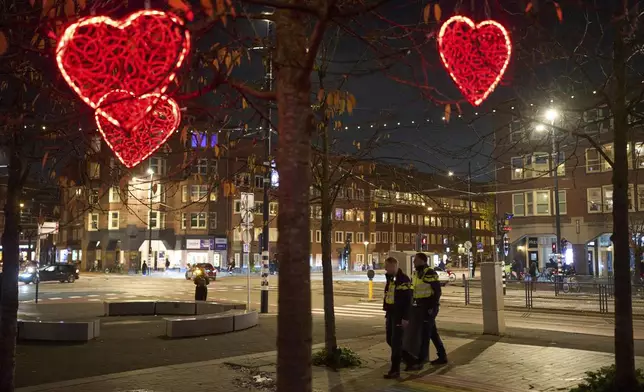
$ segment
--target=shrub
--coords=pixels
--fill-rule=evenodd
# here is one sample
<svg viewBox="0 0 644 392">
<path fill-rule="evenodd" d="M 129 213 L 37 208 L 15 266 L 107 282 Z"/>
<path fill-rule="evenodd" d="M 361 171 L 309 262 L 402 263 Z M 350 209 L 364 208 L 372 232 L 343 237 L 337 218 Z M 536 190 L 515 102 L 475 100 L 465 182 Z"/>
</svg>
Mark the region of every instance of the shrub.
<svg viewBox="0 0 644 392">
<path fill-rule="evenodd" d="M 569 392 L 618 392 L 615 386 L 614 387 L 616 372 L 615 365 L 604 367 L 595 372 L 592 371 L 587 372 L 583 382 Z M 637 369 L 636 374 L 638 384 L 638 388 L 636 391 L 644 392 L 644 374 L 641 369 Z"/>
<path fill-rule="evenodd" d="M 357 367 L 362 364 L 362 360 L 357 353 L 349 348 L 341 347 L 329 356 L 325 348 L 313 354 L 312 359 L 314 366 L 327 366 L 335 369 L 342 368 L 348 368 Z"/>
</svg>

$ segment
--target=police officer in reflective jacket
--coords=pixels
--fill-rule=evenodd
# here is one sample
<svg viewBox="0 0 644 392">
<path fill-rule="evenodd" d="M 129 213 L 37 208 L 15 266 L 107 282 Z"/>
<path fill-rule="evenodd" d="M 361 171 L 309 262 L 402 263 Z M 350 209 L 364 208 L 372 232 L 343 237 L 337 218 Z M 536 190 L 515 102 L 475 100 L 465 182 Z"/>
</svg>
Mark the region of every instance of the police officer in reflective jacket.
<svg viewBox="0 0 644 392">
<path fill-rule="evenodd" d="M 424 363 L 428 361 L 430 339 L 436 349 L 438 358 L 430 362 L 434 365 L 447 364 L 447 354 L 437 330 L 435 321 L 438 314 L 441 291 L 441 287 L 437 273 L 428 265 L 428 257 L 423 253 L 417 253 L 414 258 L 415 271 L 412 279 L 413 297 L 410 318 L 409 335 L 410 339 L 407 344 L 410 352 L 416 359 L 415 363 L 408 363 L 406 370 L 421 370 Z"/>
<path fill-rule="evenodd" d="M 412 295 L 410 278 L 399 268 L 397 259 L 389 256 L 385 261 L 385 266 L 387 282 L 385 288 L 385 295 L 383 308 L 386 313 L 386 340 L 391 349 L 391 367 L 388 373 L 383 376 L 389 380 L 400 377 L 400 365 L 403 358 L 403 329 L 407 326 L 411 304 Z"/>
</svg>

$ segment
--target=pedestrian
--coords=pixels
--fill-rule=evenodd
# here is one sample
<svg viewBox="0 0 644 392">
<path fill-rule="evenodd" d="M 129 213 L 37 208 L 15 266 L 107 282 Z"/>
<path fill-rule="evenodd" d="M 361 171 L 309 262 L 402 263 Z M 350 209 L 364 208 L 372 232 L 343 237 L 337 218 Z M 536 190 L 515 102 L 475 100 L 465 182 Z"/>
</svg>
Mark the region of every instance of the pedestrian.
<svg viewBox="0 0 644 392">
<path fill-rule="evenodd" d="M 148 274 L 148 267 L 146 262 L 144 261 L 142 265 L 142 275 L 144 275 L 144 276 Z"/>
<path fill-rule="evenodd" d="M 408 324 L 410 307 L 412 298 L 411 281 L 409 277 L 399 268 L 397 259 L 393 257 L 389 257 L 385 260 L 386 282 L 383 309 L 386 313 L 386 339 L 387 343 L 391 348 L 391 366 L 389 371 L 383 377 L 387 379 L 394 379 L 400 377 L 400 365 L 404 355 L 406 359 L 408 356 L 403 353 L 403 333 Z"/>
<path fill-rule="evenodd" d="M 165 270 L 168 271 L 170 267 L 170 262 L 168 258 L 165 263 Z"/>
<path fill-rule="evenodd" d="M 195 285 L 195 301 L 206 301 L 207 299 L 208 290 L 207 287 L 209 283 L 209 280 L 203 269 L 197 268 L 194 276 L 193 281 Z"/>
<path fill-rule="evenodd" d="M 441 293 L 441 288 L 437 273 L 428 264 L 428 257 L 423 253 L 417 253 L 414 258 L 414 264 L 415 270 L 412 282 L 413 292 L 413 297 L 409 320 L 410 324 L 406 333 L 406 349 L 416 361 L 409 361 L 406 370 L 414 371 L 422 369 L 424 363 L 428 361 L 430 340 L 435 346 L 438 358 L 430 362 L 433 365 L 447 364 L 447 354 L 437 329 L 436 320 L 439 310 L 439 304 Z"/>
</svg>

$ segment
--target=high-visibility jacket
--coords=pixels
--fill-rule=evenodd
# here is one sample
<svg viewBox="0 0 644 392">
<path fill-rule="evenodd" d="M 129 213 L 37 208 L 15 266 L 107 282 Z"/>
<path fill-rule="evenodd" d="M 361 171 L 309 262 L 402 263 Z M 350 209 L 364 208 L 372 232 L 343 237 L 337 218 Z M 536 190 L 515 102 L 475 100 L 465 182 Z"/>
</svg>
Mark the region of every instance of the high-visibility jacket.
<svg viewBox="0 0 644 392">
<path fill-rule="evenodd" d="M 383 310 L 385 310 L 389 316 L 395 317 L 397 320 L 404 319 L 408 319 L 408 314 L 411 303 L 412 294 L 410 278 L 400 269 L 399 269 L 395 276 L 387 275 L 387 282 L 385 288 L 385 294 L 383 304 Z"/>
<path fill-rule="evenodd" d="M 422 302 L 431 307 L 438 304 L 441 294 L 441 288 L 438 275 L 431 267 L 427 266 L 421 271 L 415 270 L 413 277 L 413 299 L 417 302 Z"/>
</svg>

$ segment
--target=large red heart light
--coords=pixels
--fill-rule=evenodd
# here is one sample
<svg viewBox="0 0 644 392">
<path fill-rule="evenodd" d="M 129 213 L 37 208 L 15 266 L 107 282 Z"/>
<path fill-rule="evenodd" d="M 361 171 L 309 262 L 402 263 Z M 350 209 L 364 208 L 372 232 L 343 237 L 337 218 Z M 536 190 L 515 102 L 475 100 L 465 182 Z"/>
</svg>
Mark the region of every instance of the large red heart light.
<svg viewBox="0 0 644 392">
<path fill-rule="evenodd" d="M 476 24 L 469 18 L 459 15 L 449 18 L 441 27 L 438 38 L 439 51 L 443 64 L 466 99 L 475 106 L 480 105 L 496 87 L 504 75 L 510 60 L 512 47 L 509 35 L 506 29 L 496 21 L 488 20 Z"/>
<path fill-rule="evenodd" d="M 181 19 L 172 14 L 154 10 L 145 10 L 134 13 L 122 20 L 116 20 L 103 16 L 84 18 L 66 28 L 57 46 L 56 60 L 63 77 L 73 90 L 92 108 L 102 111 L 97 104 L 101 99 L 114 90 L 126 90 L 138 96 L 146 94 L 163 94 L 176 76 L 177 69 L 182 65 L 190 48 L 190 37 Z M 109 113 L 101 112 L 101 115 L 109 118 Z"/>
<path fill-rule="evenodd" d="M 163 145 L 178 127 L 181 119 L 180 111 L 178 105 L 173 99 L 156 93 L 137 96 L 133 93 L 121 90 L 115 90 L 105 95 L 97 104 L 103 110 L 96 110 L 95 119 L 100 132 L 106 142 L 118 158 L 126 167 L 131 168 L 150 156 Z M 100 113 L 108 113 L 107 117 Z"/>
</svg>

